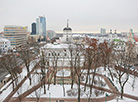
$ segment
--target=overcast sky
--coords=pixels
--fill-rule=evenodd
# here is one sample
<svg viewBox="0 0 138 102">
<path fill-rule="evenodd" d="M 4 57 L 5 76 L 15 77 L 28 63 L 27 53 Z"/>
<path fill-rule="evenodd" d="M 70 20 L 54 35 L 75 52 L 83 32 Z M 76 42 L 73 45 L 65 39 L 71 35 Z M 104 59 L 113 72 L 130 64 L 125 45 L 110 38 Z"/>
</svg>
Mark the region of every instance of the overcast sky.
<svg viewBox="0 0 138 102">
<path fill-rule="evenodd" d="M 68 18 L 69 20 L 69 25 L 73 30 L 73 32 L 100 32 L 100 28 L 105 28 L 108 33 L 110 28 L 114 30 L 117 29 L 117 32 L 128 32 L 131 28 L 135 31 L 133 32 L 138 32 L 138 0 L 0 0 L 0 32 L 3 31 L 4 25 L 15 25 L 28 26 L 28 31 L 32 30 L 31 29 L 31 23 L 36 21 L 37 16 L 41 16 L 45 15 L 47 24 L 46 25 L 47 30 L 53 30 L 57 32 L 62 32 L 63 28 L 66 26 L 66 22 Z"/>
</svg>

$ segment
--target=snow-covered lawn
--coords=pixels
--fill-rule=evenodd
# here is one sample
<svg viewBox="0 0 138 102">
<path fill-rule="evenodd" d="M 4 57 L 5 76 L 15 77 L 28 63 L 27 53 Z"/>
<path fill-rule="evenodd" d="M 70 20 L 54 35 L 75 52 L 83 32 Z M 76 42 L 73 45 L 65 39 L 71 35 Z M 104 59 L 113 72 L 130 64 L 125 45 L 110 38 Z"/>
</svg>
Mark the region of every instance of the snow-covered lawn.
<svg viewBox="0 0 138 102">
<path fill-rule="evenodd" d="M 134 77 L 135 76 L 131 75 L 130 74 L 129 79 L 124 88 L 124 93 L 131 95 L 133 95 L 137 97 L 138 97 L 138 77 L 135 77 L 134 87 L 134 91 L 132 87 L 132 86 L 134 78 Z M 98 68 L 97 74 L 98 73 L 105 75 L 109 78 L 112 79 L 110 75 L 108 70 L 106 69 L 105 71 L 103 67 L 99 67 L 101 68 Z M 138 101 L 134 100 L 124 97 L 124 100 L 121 100 L 120 98 L 119 102 L 138 102 Z M 118 81 L 115 77 L 114 80 L 115 81 L 112 81 L 115 86 L 116 86 L 119 91 L 121 91 L 121 89 Z M 113 73 L 117 73 L 111 68 L 110 68 L 112 72 Z M 109 101 L 112 102 L 116 102 L 116 100 L 111 100 L 113 101 Z"/>
<path fill-rule="evenodd" d="M 64 85 L 65 89 L 65 95 L 64 97 L 63 85 L 61 84 L 57 84 L 55 85 L 51 84 L 49 90 L 47 90 L 48 85 L 46 85 L 46 94 L 44 94 L 43 88 L 40 87 L 40 88 L 34 91 L 34 92 L 27 96 L 28 97 L 36 97 L 36 95 L 45 98 L 50 98 L 48 97 L 55 98 L 77 98 L 77 94 L 78 88 L 77 84 L 74 84 L 73 90 L 71 89 L 71 85 L 67 84 Z M 23 93 L 34 86 L 35 85 L 36 85 L 42 80 L 40 80 L 42 76 L 40 75 L 42 74 L 35 74 L 35 72 L 41 73 L 41 69 L 36 69 L 33 74 L 31 74 L 32 81 L 32 85 L 29 84 L 30 80 L 28 79 L 27 79 L 15 94 L 13 97 L 17 97 L 19 95 Z M 136 80 L 134 86 L 134 91 L 132 90 L 133 76 L 131 75 L 128 82 L 127 83 L 125 87 L 125 93 L 132 95 L 134 95 L 138 97 L 138 78 L 134 79 Z M 66 77 L 70 76 L 71 74 L 69 69 L 64 69 L 62 70 L 58 70 L 56 76 L 63 77 L 63 76 Z M 11 92 L 12 90 L 12 84 L 1 94 L 0 95 L 0 101 L 4 100 Z M 96 75 L 95 78 L 95 80 L 97 80 L 99 84 L 94 83 L 96 84 L 94 85 L 101 87 L 100 81 L 104 84 L 103 88 L 109 89 L 109 88 L 104 79 L 104 78 L 101 77 Z M 89 87 L 86 87 L 86 91 L 84 93 L 84 87 L 85 86 L 81 85 L 81 98 L 87 98 L 89 97 L 90 89 Z M 104 70 L 104 68 L 102 67 L 98 68 L 97 69 L 97 73 L 104 75 L 107 77 L 109 77 L 111 80 L 111 77 L 108 70 Z M 96 98 L 105 97 L 106 93 L 109 95 L 111 95 L 110 93 L 99 91 L 99 93 L 101 93 L 97 96 L 94 94 L 92 94 L 92 98 Z M 23 69 L 22 73 L 18 76 L 19 80 L 19 83 L 27 74 L 26 68 L 23 68 Z M 125 100 L 120 100 L 117 102 L 137 102 L 137 101 L 126 98 L 123 99 Z M 118 89 L 119 91 L 120 89 L 120 87 L 118 81 L 117 83 L 117 79 L 114 79 L 113 83 Z M 35 61 L 32 61 L 30 66 L 30 70 L 34 67 L 36 62 L 38 62 L 38 60 L 33 60 Z M 84 74 L 83 77 L 84 77 L 83 80 L 81 80 L 84 84 L 86 80 L 86 75 Z M 98 90 L 94 89 L 92 89 L 92 93 L 94 93 L 98 92 Z M 9 81 L 1 90 L 5 88 L 11 81 Z M 108 102 L 116 102 L 117 100 L 115 99 L 110 101 Z M 87 73 L 87 70 L 84 70 L 83 73 L 86 73 Z M 91 79 L 93 75 L 91 74 L 89 76 Z M 88 78 L 88 82 L 87 84 L 91 83 Z M 112 72 L 115 73 L 115 71 L 111 69 Z M 92 72 L 92 70 L 89 71 Z M 46 71 L 47 73 L 47 70 Z"/>
<path fill-rule="evenodd" d="M 36 97 L 36 95 L 37 95 L 44 98 L 48 98 L 50 94 L 51 99 L 52 98 L 77 98 L 78 93 L 77 92 L 77 86 L 75 83 L 72 91 L 71 89 L 71 85 L 64 85 L 65 89 L 65 95 L 64 97 L 63 85 L 58 85 L 60 84 L 55 85 L 51 84 L 50 87 L 50 89 L 45 91 L 47 92 L 46 93 L 45 95 L 44 92 L 42 88 L 37 90 L 31 94 L 26 97 Z M 89 96 L 90 88 L 88 87 L 86 87 L 86 92 L 84 92 L 84 86 L 81 85 L 81 98 L 88 98 Z M 105 92 L 100 92 L 102 93 L 98 96 L 97 96 L 93 94 L 91 97 L 92 98 L 98 98 L 103 97 L 105 96 Z M 95 92 L 98 90 L 92 89 L 93 92 Z M 47 89 L 48 85 L 46 85 L 46 89 Z M 107 94 L 110 95 L 110 93 Z"/>
</svg>

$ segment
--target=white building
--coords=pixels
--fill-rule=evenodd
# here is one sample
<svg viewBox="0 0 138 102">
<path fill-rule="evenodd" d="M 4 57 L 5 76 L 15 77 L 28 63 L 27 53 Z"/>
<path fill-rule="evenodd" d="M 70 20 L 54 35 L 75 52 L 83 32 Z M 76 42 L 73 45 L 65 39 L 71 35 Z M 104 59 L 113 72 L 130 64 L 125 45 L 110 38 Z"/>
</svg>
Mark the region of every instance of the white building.
<svg viewBox="0 0 138 102">
<path fill-rule="evenodd" d="M 72 44 L 64 44 L 66 43 L 62 44 L 64 43 L 60 44 L 53 44 L 49 43 L 47 44 L 43 47 L 40 49 L 41 56 L 42 54 L 42 50 L 44 53 L 45 58 L 48 62 L 49 60 L 49 65 L 52 66 L 54 66 L 52 65 L 58 63 L 57 66 L 58 67 L 63 67 L 61 66 L 68 67 L 70 66 L 70 62 L 72 58 L 73 60 L 75 59 L 71 57 L 71 52 L 73 56 L 79 56 L 81 57 L 81 61 L 83 61 L 82 52 L 80 51 L 77 52 L 79 53 L 76 53 L 77 49 L 76 50 L 76 45 Z M 81 66 L 83 63 L 80 63 Z"/>
<path fill-rule="evenodd" d="M 64 37 L 60 38 L 61 42 L 65 43 L 72 42 L 73 41 L 72 34 L 72 30 L 69 26 L 68 21 L 67 22 L 67 28 L 66 26 L 63 30 L 63 36 Z"/>
<path fill-rule="evenodd" d="M 9 40 L 4 38 L 0 38 L 0 53 L 4 53 L 8 51 L 10 48 L 11 50 L 11 45 Z"/>
</svg>

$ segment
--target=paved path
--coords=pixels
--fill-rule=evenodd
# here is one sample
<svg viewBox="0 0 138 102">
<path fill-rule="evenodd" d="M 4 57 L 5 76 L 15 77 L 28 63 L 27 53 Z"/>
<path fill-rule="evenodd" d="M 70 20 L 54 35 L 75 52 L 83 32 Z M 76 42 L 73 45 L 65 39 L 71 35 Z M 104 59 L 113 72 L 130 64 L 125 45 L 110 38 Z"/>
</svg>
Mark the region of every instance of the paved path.
<svg viewBox="0 0 138 102">
<path fill-rule="evenodd" d="M 47 79 L 48 79 L 46 74 L 46 78 L 43 80 L 38 84 L 34 86 L 19 96 L 13 101 L 11 102 L 19 102 L 19 99 L 23 100 L 24 98 L 39 88 L 44 84 L 44 81 L 45 79 L 47 84 Z M 49 71 L 48 75 L 49 73 L 49 77 L 50 75 L 52 72 L 53 71 Z"/>
<path fill-rule="evenodd" d="M 110 89 L 103 88 L 101 87 L 93 86 L 93 88 L 107 92 L 112 93 L 112 94 L 107 97 L 108 102 L 110 100 L 116 99 L 115 98 L 118 96 L 116 95 L 121 95 L 112 84 L 107 77 L 104 76 L 100 74 L 96 73 L 96 75 L 101 76 L 103 79 L 104 77 L 104 79 L 108 85 Z M 22 102 L 31 102 L 29 101 L 33 102 L 36 102 L 36 98 L 25 98 L 26 96 L 33 92 L 41 86 L 39 83 L 38 85 L 32 88 L 26 92 L 21 96 L 22 98 Z M 57 100 L 64 100 L 66 102 L 75 102 L 77 101 L 77 97 L 76 99 L 74 98 L 70 99 L 72 98 L 67 99 L 69 98 L 53 98 L 52 97 L 51 102 L 53 101 L 54 102 Z M 99 102 L 105 102 L 105 97 L 101 97 L 103 98 L 92 98 L 91 100 Z M 135 100 L 138 100 L 138 97 L 132 96 L 133 95 L 124 94 L 124 96 Z M 41 97 L 40 102 L 49 102 L 49 98 L 42 98 Z M 84 98 L 81 98 L 81 102 L 87 102 L 88 100 Z M 18 98 L 13 98 L 13 101 L 11 102 L 18 102 Z M 84 83 L 81 83 L 81 85 L 84 85 Z M 89 87 L 90 87 L 90 85 L 86 85 Z"/>
<path fill-rule="evenodd" d="M 41 87 L 42 84 L 40 82 L 39 84 L 33 87 L 29 90 L 24 93 L 20 96 L 19 96 L 23 102 L 32 101 L 33 102 L 34 101 L 35 102 L 36 100 L 36 98 L 24 98 L 36 90 L 40 87 Z M 110 82 L 106 77 L 99 74 L 96 75 L 102 76 L 105 80 L 106 78 L 106 82 L 107 82 L 109 86 L 112 90 L 99 87 L 95 86 L 93 86 L 93 88 L 97 88 L 96 89 L 112 93 L 116 92 L 117 94 L 116 90 Z M 72 99 L 68 98 L 70 99 L 64 98 L 52 98 L 51 101 L 62 100 L 63 100 L 67 102 L 76 102 L 77 100 L 77 98 Z M 91 100 L 100 102 L 104 102 L 105 101 L 105 97 L 101 97 L 103 98 L 91 98 Z M 117 97 L 116 96 L 115 94 L 111 94 L 111 95 L 107 97 L 107 100 L 111 100 Z M 50 100 L 47 98 L 41 98 L 41 102 L 47 102 Z M 19 102 L 19 99 L 18 101 L 19 98 L 14 98 L 13 97 L 12 102 Z M 89 99 L 83 98 L 81 98 L 81 102 L 87 102 L 88 100 Z M 84 83 L 81 83 L 81 85 L 84 85 Z M 89 87 L 90 87 L 90 85 L 86 85 Z"/>
<path fill-rule="evenodd" d="M 14 90 L 15 91 L 13 91 L 7 96 L 3 102 L 9 102 L 11 98 L 17 91 L 27 79 L 36 68 L 38 66 L 37 63 L 34 67 L 27 75 L 17 86 Z"/>
<path fill-rule="evenodd" d="M 15 93 L 19 88 L 19 87 L 20 86 L 25 82 L 21 82 L 20 85 L 16 88 L 16 91 L 11 93 L 3 102 L 9 102 L 9 99 L 10 101 L 11 102 L 19 102 L 19 98 L 21 98 L 22 102 L 31 102 L 29 101 L 34 102 L 32 101 L 36 102 L 36 98 L 24 98 L 36 90 L 40 87 L 41 87 L 44 80 L 42 82 L 33 87 L 22 94 L 17 98 L 12 98 L 12 100 L 10 100 L 10 99 Z M 116 98 L 117 95 L 121 95 L 112 84 L 107 77 L 104 76 L 100 74 L 96 73 L 96 75 L 101 76 L 103 79 L 104 77 L 104 79 L 108 85 L 110 89 L 103 88 L 101 87 L 93 86 L 93 88 L 107 92 L 112 93 L 111 95 L 107 97 L 107 99 L 108 101 Z M 57 100 L 63 100 L 67 102 L 76 102 L 77 100 L 77 98 L 75 99 L 57 98 L 53 98 L 52 97 L 51 102 L 53 101 L 55 102 Z M 130 95 L 124 93 L 124 96 L 132 99 L 138 100 L 138 97 L 137 97 Z M 103 102 L 105 101 L 105 97 L 100 98 L 96 99 L 98 98 L 93 98 L 91 99 L 99 102 Z M 49 100 L 49 98 L 41 98 L 41 102 L 48 102 Z M 81 97 L 81 102 L 86 102 L 89 100 L 82 98 Z M 49 72 L 49 76 L 51 76 L 51 72 L 52 74 L 53 72 L 51 69 Z M 29 77 L 34 70 L 27 76 Z M 22 80 L 24 81 L 28 78 L 27 77 Z M 84 83 L 81 83 L 81 85 L 84 85 Z M 90 87 L 90 85 L 86 85 L 89 87 Z M 48 77 L 45 78 L 48 79 Z M 47 79 L 46 82 L 47 84 Z"/>
</svg>

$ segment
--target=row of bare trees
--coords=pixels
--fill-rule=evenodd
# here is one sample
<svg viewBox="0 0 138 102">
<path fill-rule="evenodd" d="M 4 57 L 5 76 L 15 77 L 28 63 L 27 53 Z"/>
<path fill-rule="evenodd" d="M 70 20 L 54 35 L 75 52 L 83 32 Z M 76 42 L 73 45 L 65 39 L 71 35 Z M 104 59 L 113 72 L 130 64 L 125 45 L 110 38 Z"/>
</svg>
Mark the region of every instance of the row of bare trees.
<svg viewBox="0 0 138 102">
<path fill-rule="evenodd" d="M 130 76 L 130 70 L 131 66 L 136 58 L 136 54 L 135 45 L 130 42 L 125 42 L 121 41 L 117 43 L 113 42 L 107 42 L 105 41 L 101 43 L 99 43 L 99 41 L 95 39 L 86 38 L 84 42 L 86 43 L 84 44 L 75 44 L 75 48 L 73 44 L 69 44 L 70 60 L 69 58 L 70 64 L 71 77 L 72 79 L 71 87 L 72 89 L 77 75 L 77 79 L 76 82 L 78 86 L 78 102 L 80 102 L 80 95 L 81 91 L 80 86 L 80 79 L 82 78 L 83 72 L 86 68 L 87 70 L 86 78 L 85 82 L 84 91 L 86 91 L 86 87 L 89 81 L 90 85 L 90 92 L 88 102 L 89 102 L 91 97 L 93 93 L 92 92 L 93 85 L 94 83 L 97 70 L 97 68 L 102 66 L 105 69 L 103 70 L 108 70 L 111 77 L 111 81 L 113 82 L 115 77 L 119 82 L 119 83 L 121 90 L 121 98 L 123 98 L 124 91 L 124 87 L 126 84 Z M 118 44 L 120 47 L 121 45 L 121 49 L 117 49 Z M 114 74 L 113 69 L 116 73 L 116 78 L 113 74 Z M 93 73 L 93 75 L 90 79 L 90 73 Z M 83 61 L 82 60 L 81 61 L 83 55 Z M 83 62 L 83 64 L 84 65 L 81 65 L 82 63 Z M 134 80 L 133 82 L 135 82 Z"/>
<path fill-rule="evenodd" d="M 56 75 L 59 62 L 62 58 L 61 64 L 62 70 L 66 67 L 64 65 L 66 60 L 68 58 L 71 75 L 71 89 L 73 89 L 74 82 L 75 83 L 77 83 L 78 87 L 78 102 L 80 102 L 81 84 L 81 79 L 83 76 L 83 72 L 87 70 L 86 76 L 85 74 L 86 78 L 84 85 L 84 91 L 85 93 L 88 83 L 90 86 L 90 92 L 88 100 L 88 102 L 90 102 L 91 96 L 93 95 L 92 91 L 97 71 L 97 68 L 102 66 L 104 69 L 109 71 L 111 78 L 112 81 L 114 81 L 114 78 L 117 78 L 118 81 L 121 88 L 121 98 L 123 98 L 124 88 L 124 87 L 128 80 L 130 76 L 129 69 L 130 71 L 130 65 L 133 64 L 135 57 L 136 59 L 135 45 L 130 42 L 126 43 L 127 42 L 119 42 L 119 44 L 123 46 L 121 50 L 117 50 L 116 48 L 117 44 L 113 42 L 107 42 L 105 41 L 100 43 L 98 40 L 85 37 L 84 43 L 80 44 L 74 43 L 76 44 L 69 43 L 67 49 L 69 53 L 66 57 L 58 55 L 54 53 L 52 53 L 53 55 L 51 60 L 49 56 L 48 57 L 43 48 L 40 52 L 40 59 L 39 57 L 40 62 L 39 64 L 41 69 L 40 78 L 40 82 L 42 82 L 42 86 L 44 90 L 44 94 L 46 94 L 46 83 L 45 79 L 47 74 L 48 80 L 47 78 L 48 88 L 47 87 L 48 91 L 53 77 L 53 82 L 55 86 L 57 84 L 56 79 L 57 81 Z M 17 64 L 17 59 L 15 54 L 8 54 L 10 55 L 5 55 L 1 60 L 1 67 L 7 70 L 8 72 L 11 76 L 13 87 L 13 91 L 15 87 L 14 81 L 17 77 L 20 72 L 18 62 Z M 27 75 L 30 71 L 30 64 L 32 56 L 33 55 L 29 45 L 25 45 L 19 52 L 19 57 L 23 62 L 25 65 L 27 71 Z M 65 96 L 64 78 L 62 80 L 62 84 Z M 31 75 L 29 76 L 30 84 L 31 85 L 32 84 Z M 116 71 L 116 77 L 113 76 L 113 70 Z M 50 67 L 52 70 L 52 74 L 49 76 Z M 91 77 L 90 74 L 94 74 Z"/>
</svg>

